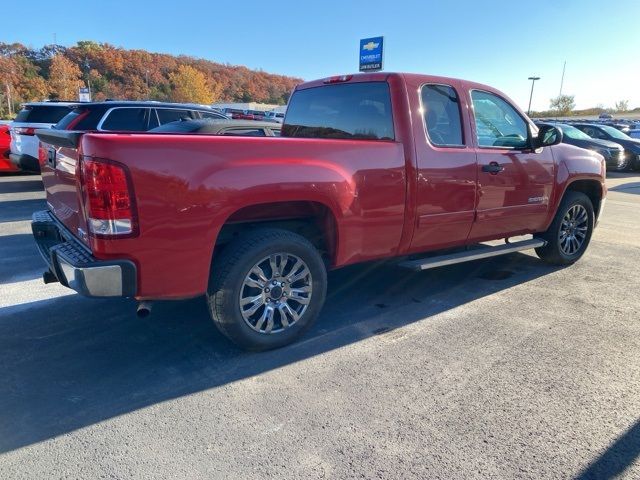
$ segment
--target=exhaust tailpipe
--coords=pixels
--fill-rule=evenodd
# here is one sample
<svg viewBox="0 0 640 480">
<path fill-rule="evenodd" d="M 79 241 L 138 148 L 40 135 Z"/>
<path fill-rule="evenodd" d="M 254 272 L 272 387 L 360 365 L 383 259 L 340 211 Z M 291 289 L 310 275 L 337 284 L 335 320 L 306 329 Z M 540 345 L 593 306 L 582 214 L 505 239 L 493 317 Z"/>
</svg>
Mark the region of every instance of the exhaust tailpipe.
<svg viewBox="0 0 640 480">
<path fill-rule="evenodd" d="M 144 318 L 150 315 L 152 306 L 151 302 L 145 301 L 141 301 L 140 303 L 139 301 L 137 308 L 136 313 L 139 318 Z"/>
</svg>

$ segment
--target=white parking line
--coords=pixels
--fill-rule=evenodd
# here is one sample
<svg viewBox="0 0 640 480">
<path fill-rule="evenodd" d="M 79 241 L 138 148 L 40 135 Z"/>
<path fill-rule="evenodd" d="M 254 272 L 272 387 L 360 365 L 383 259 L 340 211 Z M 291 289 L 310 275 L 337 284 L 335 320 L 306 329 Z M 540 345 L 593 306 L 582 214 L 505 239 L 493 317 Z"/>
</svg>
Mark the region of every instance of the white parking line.
<svg viewBox="0 0 640 480">
<path fill-rule="evenodd" d="M 30 303 L 49 299 L 54 300 L 57 298 L 69 295 L 76 294 L 73 290 L 66 288 L 59 284 L 53 284 L 45 285 L 40 277 L 35 279 L 5 284 L 0 285 L 0 308 L 23 306 L 27 308 Z"/>
<path fill-rule="evenodd" d="M 31 233 L 31 220 L 23 220 L 19 221 L 4 222 L 0 223 L 0 237 L 10 235 L 16 234 Z"/>
</svg>

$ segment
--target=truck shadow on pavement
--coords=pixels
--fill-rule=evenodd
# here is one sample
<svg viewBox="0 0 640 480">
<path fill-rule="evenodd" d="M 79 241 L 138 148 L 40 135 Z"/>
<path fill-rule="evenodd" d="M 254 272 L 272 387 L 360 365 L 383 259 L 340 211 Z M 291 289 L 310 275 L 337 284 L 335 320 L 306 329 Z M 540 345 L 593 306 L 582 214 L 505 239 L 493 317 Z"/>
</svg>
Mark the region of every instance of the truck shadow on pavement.
<svg viewBox="0 0 640 480">
<path fill-rule="evenodd" d="M 41 277 L 44 270 L 44 263 L 39 253 L 31 233 L 26 234 L 20 233 L 18 234 L 6 235 L 0 236 L 0 265 L 0 285 L 15 282 L 34 279 Z"/>
<path fill-rule="evenodd" d="M 631 182 L 623 184 L 611 188 L 608 190 L 617 192 L 635 194 L 640 194 L 640 182 Z"/>
<path fill-rule="evenodd" d="M 605 452 L 582 471 L 576 478 L 578 480 L 606 480 L 616 478 L 620 478 L 620 476 L 629 465 L 633 464 L 640 454 L 640 420 L 639 420 L 607 448 Z"/>
<path fill-rule="evenodd" d="M 236 348 L 217 332 L 209 318 L 203 298 L 188 301 L 157 303 L 150 317 L 139 319 L 135 316 L 135 302 L 127 300 L 89 299 L 72 295 L 0 308 L 0 439 L 0 453 L 10 451 L 161 402 L 247 378 L 391 331 L 418 321 L 429 322 L 431 317 L 483 297 L 557 271 L 532 256 L 518 253 L 499 258 L 416 273 L 389 264 L 377 263 L 349 267 L 330 273 L 330 287 L 324 310 L 316 325 L 297 343 L 278 350 L 261 353 L 247 353 Z"/>
<path fill-rule="evenodd" d="M 25 200 L 20 200 L 4 201 L 0 202 L 0 207 L 2 211 L 0 215 L 0 223 L 5 222 L 9 222 L 29 220 L 31 219 L 33 212 L 40 210 L 46 209 L 46 204 L 45 200 L 39 199 L 29 199 Z"/>
<path fill-rule="evenodd" d="M 39 176 L 31 180 L 24 180 L 20 179 L 16 181 L 12 181 L 8 178 L 3 178 L 3 180 L 0 184 L 0 194 L 11 193 L 36 192 L 43 192 L 44 188 L 43 183 Z"/>
</svg>

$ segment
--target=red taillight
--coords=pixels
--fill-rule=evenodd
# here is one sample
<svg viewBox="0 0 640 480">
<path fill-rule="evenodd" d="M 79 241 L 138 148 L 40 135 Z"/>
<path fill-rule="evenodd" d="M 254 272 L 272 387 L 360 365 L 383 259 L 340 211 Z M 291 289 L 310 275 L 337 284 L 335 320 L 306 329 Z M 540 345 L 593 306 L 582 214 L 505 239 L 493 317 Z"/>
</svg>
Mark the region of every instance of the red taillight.
<svg viewBox="0 0 640 480">
<path fill-rule="evenodd" d="M 334 76 L 327 78 L 323 80 L 323 83 L 328 84 L 346 82 L 352 79 L 354 75 L 342 75 L 340 76 Z"/>
<path fill-rule="evenodd" d="M 128 172 L 124 166 L 111 161 L 82 159 L 81 163 L 80 176 L 88 228 L 90 233 L 98 237 L 129 236 L 137 234 L 137 225 L 133 191 L 128 176 Z"/>
<path fill-rule="evenodd" d="M 35 131 L 36 129 L 32 127 L 14 127 L 13 129 L 16 134 L 31 136 L 35 136 Z"/>
<path fill-rule="evenodd" d="M 43 167 L 46 162 L 47 162 L 49 153 L 48 154 L 48 149 L 44 147 L 42 143 L 40 141 L 38 149 L 38 157 L 41 167 Z"/>
</svg>

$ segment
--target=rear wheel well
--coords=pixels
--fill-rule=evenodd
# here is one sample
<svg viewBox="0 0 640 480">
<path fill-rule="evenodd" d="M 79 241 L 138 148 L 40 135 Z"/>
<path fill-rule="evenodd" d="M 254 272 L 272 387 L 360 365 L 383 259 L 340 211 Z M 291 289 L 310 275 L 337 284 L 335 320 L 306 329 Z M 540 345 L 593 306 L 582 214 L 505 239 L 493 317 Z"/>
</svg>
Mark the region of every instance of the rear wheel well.
<svg viewBox="0 0 640 480">
<path fill-rule="evenodd" d="M 576 180 L 568 185 L 565 192 L 572 191 L 580 192 L 588 196 L 593 206 L 595 217 L 597 219 L 600 208 L 602 196 L 602 189 L 600 183 L 595 180 Z"/>
<path fill-rule="evenodd" d="M 230 242 L 254 230 L 265 227 L 286 230 L 301 235 L 311 242 L 318 250 L 327 264 L 330 265 L 334 263 L 337 236 L 335 219 L 329 208 L 319 202 L 292 201 L 290 202 L 278 202 L 254 205 L 242 208 L 230 216 L 218 234 L 214 248 L 214 256 L 224 249 Z"/>
</svg>

